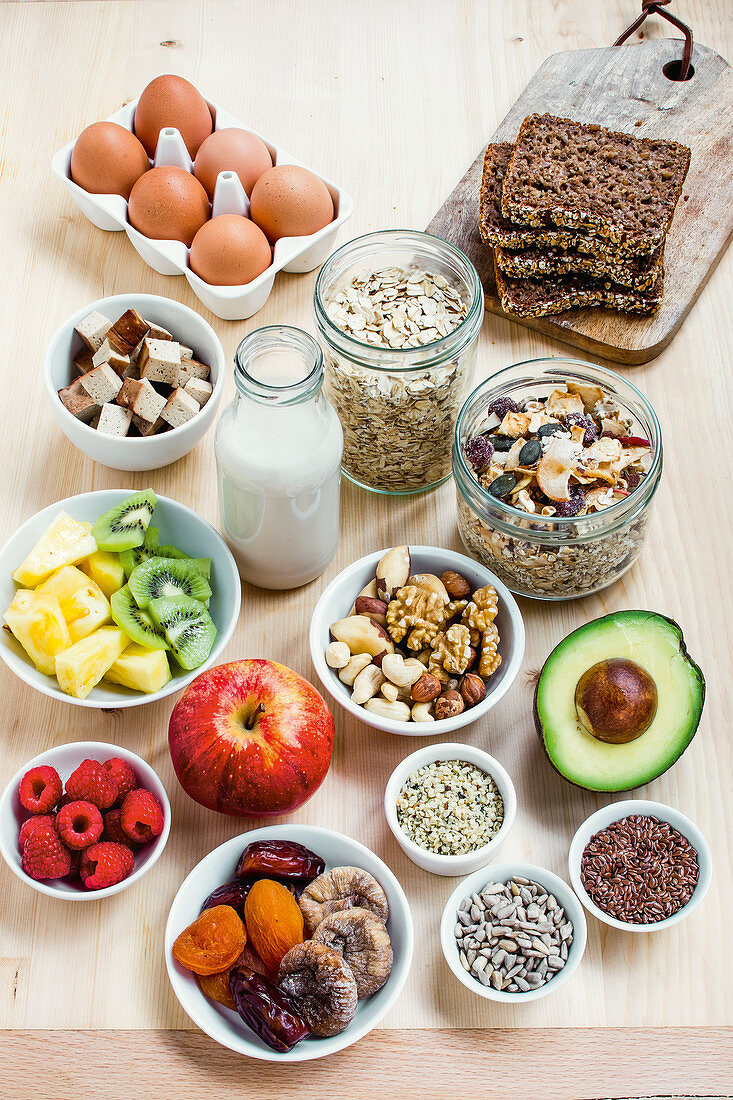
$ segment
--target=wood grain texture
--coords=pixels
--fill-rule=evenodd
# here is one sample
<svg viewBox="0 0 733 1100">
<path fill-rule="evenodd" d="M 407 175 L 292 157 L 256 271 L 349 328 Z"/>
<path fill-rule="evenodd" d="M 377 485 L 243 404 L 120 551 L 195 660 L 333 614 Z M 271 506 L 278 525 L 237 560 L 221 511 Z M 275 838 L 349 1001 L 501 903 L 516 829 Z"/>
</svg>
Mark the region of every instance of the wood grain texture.
<svg viewBox="0 0 733 1100">
<path fill-rule="evenodd" d="M 248 323 L 224 323 L 204 312 L 183 279 L 158 276 L 141 262 L 123 234 L 104 234 L 86 222 L 49 171 L 52 152 L 90 122 L 109 114 L 159 73 L 174 70 L 195 81 L 207 95 L 355 193 L 358 210 L 341 239 L 386 226 L 425 226 L 457 177 L 548 53 L 611 42 L 637 11 L 636 0 L 547 0 L 541 21 L 526 1 L 356 0 L 335 10 L 330 0 L 246 2 L 84 2 L 0 5 L 4 61 L 0 75 L 0 248 L 4 275 L 1 434 L 4 457 L 0 541 L 35 511 L 69 494 L 107 487 L 153 487 L 218 522 L 212 433 L 180 463 L 147 476 L 119 474 L 88 461 L 60 436 L 43 396 L 40 371 L 44 348 L 58 324 L 74 309 L 105 294 L 134 290 L 172 296 L 205 313 L 231 357 L 240 338 L 260 325 L 285 321 L 310 329 L 314 276 L 279 276 L 267 307 Z M 403 739 L 371 731 L 337 711 L 337 741 L 332 770 L 322 789 L 290 821 L 323 824 L 360 838 L 388 862 L 406 888 L 415 915 L 417 950 L 409 983 L 383 1028 L 401 1031 L 372 1037 L 348 1055 L 401 1082 L 430 1054 L 458 1073 L 454 1049 L 427 1037 L 413 1048 L 404 1029 L 630 1028 L 721 1026 L 731 1021 L 733 994 L 721 957 L 731 910 L 730 776 L 732 759 L 729 616 L 731 521 L 729 470 L 732 337 L 728 254 L 670 349 L 631 376 L 657 407 L 665 433 L 666 465 L 647 548 L 635 570 L 601 595 L 555 607 L 521 600 L 528 636 L 526 664 L 513 690 L 485 720 L 461 736 L 497 755 L 516 781 L 520 813 L 503 855 L 536 862 L 564 875 L 569 838 L 587 814 L 612 800 L 570 788 L 547 767 L 532 730 L 530 674 L 568 630 L 617 608 L 651 607 L 678 620 L 711 685 L 700 733 L 678 765 L 644 790 L 649 797 L 673 803 L 696 820 L 712 844 L 716 876 L 707 900 L 691 919 L 660 935 L 623 935 L 590 921 L 588 951 L 576 978 L 556 996 L 522 1007 L 491 1004 L 469 996 L 443 965 L 437 919 L 455 882 L 421 873 L 398 849 L 384 821 L 381 802 L 385 781 L 401 758 L 428 739 Z M 162 957 L 162 930 L 170 902 L 186 874 L 210 849 L 248 826 L 203 810 L 182 795 L 170 766 L 166 739 L 170 701 L 123 713 L 82 712 L 34 693 L 1 668 L 0 781 L 49 745 L 86 737 L 121 743 L 142 754 L 157 769 L 173 800 L 173 831 L 163 858 L 135 889 L 103 902 L 76 906 L 40 897 L 0 866 L 0 1026 L 14 1029 L 192 1029 L 169 989 Z M 306 634 L 313 605 L 328 581 L 355 557 L 400 540 L 460 547 L 451 485 L 427 496 L 395 501 L 376 498 L 344 485 L 341 545 L 325 576 L 295 593 L 271 593 L 245 587 L 242 616 L 225 657 L 275 657 L 313 679 Z M 477 380 L 509 363 L 563 350 L 556 341 L 488 314 L 480 342 Z M 726 0 L 678 2 L 674 8 L 694 25 L 698 38 L 726 53 Z M 673 1090 L 671 1044 L 664 1047 L 666 1082 L 652 1057 L 647 1080 L 626 1078 L 625 1095 Z M 191 1030 L 155 1044 L 202 1051 L 202 1063 L 216 1064 L 218 1050 Z M 145 1040 L 111 1048 L 116 1065 L 130 1057 L 144 1080 Z M 227 1072 L 270 1084 L 253 1064 L 227 1062 Z M 473 1049 L 492 1057 L 494 1043 L 477 1035 Z M 44 58 L 52 41 L 54 64 L 28 64 L 28 58 Z M 569 1045 L 585 1057 L 584 1032 Z M 104 66 L 89 63 L 102 51 Z"/>
<path fill-rule="evenodd" d="M 563 52 L 548 57 L 493 134 L 491 142 L 514 141 L 526 115 L 545 112 L 645 137 L 674 139 L 691 147 L 691 164 L 666 244 L 664 298 L 659 312 L 647 318 L 600 309 L 570 310 L 555 316 L 515 319 L 520 323 L 569 344 L 628 366 L 653 359 L 669 344 L 690 311 L 733 235 L 733 72 L 725 60 L 706 46 L 695 45 L 693 53 L 694 75 L 688 82 L 671 82 L 661 72 L 666 63 L 681 56 L 679 41 L 663 40 L 625 47 Z M 470 256 L 479 271 L 486 291 L 486 309 L 504 316 L 496 290 L 492 251 L 481 239 L 478 229 L 479 197 L 485 147 L 432 220 L 427 230 L 453 242 Z"/>
<path fill-rule="evenodd" d="M 252 1063 L 219 1046 L 200 1033 L 152 1030 L 144 1032 L 18 1032 L 0 1037 L 0 1065 L 4 1067 L 3 1100 L 29 1100 L 27 1066 L 42 1063 L 46 1081 L 53 1081 L 53 1100 L 77 1100 L 93 1080 L 95 1100 L 115 1100 L 133 1095 L 138 1100 L 158 1100 L 162 1094 L 181 1100 L 208 1100 L 242 1094 L 251 1100 L 300 1095 L 334 1097 L 370 1095 L 377 1086 L 382 1096 L 413 1100 L 465 1096 L 501 1097 L 505 1100 L 527 1100 L 528 1095 L 549 1100 L 587 1100 L 590 1096 L 613 1100 L 629 1097 L 715 1098 L 727 1094 L 733 1072 L 733 1029 L 670 1029 L 666 1031 L 588 1030 L 581 1033 L 564 1029 L 523 1032 L 500 1030 L 443 1030 L 437 1045 L 434 1033 L 419 1030 L 374 1032 L 354 1047 L 306 1066 Z"/>
</svg>

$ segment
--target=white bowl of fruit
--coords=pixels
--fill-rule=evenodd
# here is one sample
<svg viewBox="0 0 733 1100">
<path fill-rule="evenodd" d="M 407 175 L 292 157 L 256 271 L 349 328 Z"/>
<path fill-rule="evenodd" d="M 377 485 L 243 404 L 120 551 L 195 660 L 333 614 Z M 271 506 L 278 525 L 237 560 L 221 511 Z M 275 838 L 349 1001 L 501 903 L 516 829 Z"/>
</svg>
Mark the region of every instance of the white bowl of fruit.
<svg viewBox="0 0 733 1100">
<path fill-rule="evenodd" d="M 132 494 L 125 490 L 106 490 L 78 495 L 51 505 L 24 523 L 0 551 L 0 603 L 6 628 L 0 631 L 0 657 L 17 676 L 44 694 L 77 705 L 95 708 L 129 707 L 160 699 L 182 689 L 221 655 L 233 632 L 239 614 L 241 590 L 236 564 L 220 535 L 208 522 L 180 503 L 156 495 L 150 490 Z"/>
</svg>

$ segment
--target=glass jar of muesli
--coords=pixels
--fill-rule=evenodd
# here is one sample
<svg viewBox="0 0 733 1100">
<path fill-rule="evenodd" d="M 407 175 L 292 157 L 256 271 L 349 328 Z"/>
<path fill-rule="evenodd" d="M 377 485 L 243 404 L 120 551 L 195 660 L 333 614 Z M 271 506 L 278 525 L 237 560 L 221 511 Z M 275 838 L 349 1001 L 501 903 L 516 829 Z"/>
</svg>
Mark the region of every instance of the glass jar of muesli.
<svg viewBox="0 0 733 1100">
<path fill-rule="evenodd" d="M 515 364 L 494 374 L 471 393 L 460 412 L 454 438 L 453 469 L 457 492 L 458 525 L 464 543 L 471 555 L 486 564 L 514 593 L 543 600 L 561 600 L 589 595 L 611 585 L 637 560 L 645 540 L 653 500 L 662 473 L 662 440 L 659 422 L 653 408 L 638 389 L 619 374 L 596 365 L 571 359 L 543 358 Z M 600 510 L 564 516 L 534 487 L 535 502 L 525 496 L 528 510 L 511 504 L 517 498 L 500 499 L 506 486 L 493 482 L 494 493 L 489 492 L 489 481 L 500 469 L 491 467 L 488 477 L 477 477 L 464 446 L 482 433 L 496 442 L 498 415 L 487 416 L 490 404 L 503 415 L 508 403 L 545 419 L 550 396 L 561 391 L 590 394 L 601 389 L 604 396 L 592 415 L 602 443 L 624 432 L 623 447 L 646 453 L 643 471 L 625 479 L 621 491 L 598 489 L 594 495 L 608 493 Z M 555 431 L 569 443 L 573 416 L 561 427 L 553 417 L 545 432 Z M 519 472 L 517 486 L 532 479 Z M 551 445 L 546 437 L 540 439 L 544 449 Z M 562 407 L 562 400 L 555 396 L 555 408 Z"/>
<path fill-rule="evenodd" d="M 432 489 L 450 476 L 453 436 L 458 413 L 470 385 L 484 311 L 483 288 L 474 266 L 462 252 L 445 241 L 422 232 L 399 230 L 372 233 L 350 241 L 331 255 L 319 272 L 314 295 L 315 322 L 324 353 L 326 393 L 341 422 L 344 434 L 343 472 L 351 481 L 376 493 L 406 494 Z"/>
</svg>

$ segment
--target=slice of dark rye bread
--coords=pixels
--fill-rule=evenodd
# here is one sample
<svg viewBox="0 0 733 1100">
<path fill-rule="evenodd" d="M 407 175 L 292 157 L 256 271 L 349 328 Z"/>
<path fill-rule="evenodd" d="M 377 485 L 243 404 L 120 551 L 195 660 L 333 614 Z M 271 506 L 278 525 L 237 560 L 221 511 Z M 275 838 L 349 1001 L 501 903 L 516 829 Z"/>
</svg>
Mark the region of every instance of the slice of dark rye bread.
<svg viewBox="0 0 733 1100">
<path fill-rule="evenodd" d="M 507 276 L 494 261 L 497 291 L 504 313 L 519 317 L 535 317 L 560 313 L 572 308 L 607 307 L 618 311 L 648 314 L 656 312 L 662 302 L 663 286 L 663 274 L 658 275 L 654 288 L 644 292 L 620 286 L 610 281 L 603 281 L 579 275 L 570 276 L 546 277 L 539 279 L 514 279 Z"/>
<path fill-rule="evenodd" d="M 517 224 L 504 217 L 502 210 L 502 189 L 504 176 L 512 155 L 513 145 L 507 141 L 489 145 L 485 153 L 480 198 L 479 228 L 482 239 L 493 248 L 522 249 L 550 248 L 576 251 L 580 253 L 601 257 L 608 263 L 628 264 L 629 253 L 612 245 L 606 240 L 580 230 L 571 230 L 552 227 L 539 228 Z"/>
<path fill-rule="evenodd" d="M 547 114 L 534 115 L 524 119 L 506 171 L 502 192 L 502 213 L 507 219 L 536 226 L 553 225 L 573 229 L 584 229 L 638 255 L 651 252 L 663 243 L 689 167 L 690 149 L 676 142 L 634 137 L 628 134 L 610 131 L 596 124 L 585 124 Z"/>
<path fill-rule="evenodd" d="M 662 269 L 663 247 L 646 257 L 628 257 L 625 262 L 609 261 L 602 257 L 589 255 L 569 250 L 535 248 L 518 251 L 495 248 L 495 256 L 498 267 L 507 275 L 514 278 L 542 278 L 549 276 L 576 274 L 612 281 L 626 287 L 641 291 L 648 290 L 654 286 Z"/>
</svg>

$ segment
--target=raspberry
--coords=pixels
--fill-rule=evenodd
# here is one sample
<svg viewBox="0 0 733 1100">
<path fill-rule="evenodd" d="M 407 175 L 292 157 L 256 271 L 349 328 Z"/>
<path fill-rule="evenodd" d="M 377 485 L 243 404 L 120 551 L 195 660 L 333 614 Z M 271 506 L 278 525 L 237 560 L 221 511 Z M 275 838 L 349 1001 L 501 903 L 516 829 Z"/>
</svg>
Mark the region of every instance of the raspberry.
<svg viewBox="0 0 733 1100">
<path fill-rule="evenodd" d="M 97 842 L 102 834 L 103 826 L 102 816 L 98 808 L 90 802 L 82 801 L 76 801 L 68 804 L 60 810 L 56 820 L 56 828 L 63 842 L 71 849 L 84 849 Z"/>
<path fill-rule="evenodd" d="M 121 809 L 121 827 L 128 837 L 137 843 L 142 844 L 152 840 L 163 831 L 164 823 L 164 817 L 161 804 L 152 792 L 144 789 L 138 789 L 127 795 Z"/>
<path fill-rule="evenodd" d="M 74 850 L 69 849 L 70 865 L 69 876 L 79 876 L 81 862 L 83 851 L 78 849 Z"/>
<path fill-rule="evenodd" d="M 577 413 L 570 413 L 565 418 L 566 427 L 569 429 L 574 425 L 584 426 L 585 430 L 583 438 L 583 444 L 588 446 L 595 442 L 599 439 L 599 433 L 598 428 L 594 420 L 589 416 Z"/>
<path fill-rule="evenodd" d="M 138 845 L 123 831 L 120 819 L 121 815 L 121 809 L 117 808 L 113 808 L 103 815 L 104 825 L 104 830 L 102 836 L 103 840 L 125 845 L 133 849 Z"/>
<path fill-rule="evenodd" d="M 56 806 L 62 794 L 62 783 L 58 772 L 52 767 L 43 765 L 30 769 L 23 777 L 19 786 L 19 796 L 21 803 L 25 809 L 34 814 L 45 814 Z"/>
<path fill-rule="evenodd" d="M 21 853 L 22 853 L 25 842 L 35 829 L 41 825 L 54 827 L 55 816 L 51 815 L 35 815 L 26 820 L 20 828 L 18 841 Z"/>
<path fill-rule="evenodd" d="M 74 801 L 85 801 L 93 803 L 100 810 L 106 809 L 112 806 L 117 797 L 117 786 L 114 779 L 100 762 L 86 758 L 68 778 L 66 785 L 66 794 Z"/>
<path fill-rule="evenodd" d="M 34 829 L 25 842 L 22 854 L 22 866 L 25 873 L 35 880 L 60 878 L 68 874 L 71 866 L 70 855 L 53 826 L 44 825 Z"/>
<path fill-rule="evenodd" d="M 494 414 L 502 421 L 508 412 L 520 412 L 519 406 L 511 397 L 502 397 L 491 402 L 488 407 L 488 412 Z"/>
<path fill-rule="evenodd" d="M 464 445 L 464 454 L 476 473 L 479 474 L 488 467 L 494 452 L 494 446 L 486 436 L 478 435 L 468 440 Z"/>
<path fill-rule="evenodd" d="M 571 517 L 577 515 L 585 504 L 585 496 L 582 488 L 578 485 L 574 485 L 569 488 L 570 499 L 568 501 L 552 502 L 556 509 L 556 515 L 560 517 Z"/>
<path fill-rule="evenodd" d="M 111 758 L 103 762 L 103 766 L 117 785 L 117 804 L 121 805 L 127 794 L 138 787 L 136 775 L 130 764 L 121 758 Z"/>
<path fill-rule="evenodd" d="M 84 850 L 81 862 L 80 872 L 83 883 L 89 889 L 102 889 L 113 885 L 123 880 L 130 875 L 134 867 L 134 857 L 130 849 L 123 845 L 111 842 L 100 842 Z"/>
</svg>

